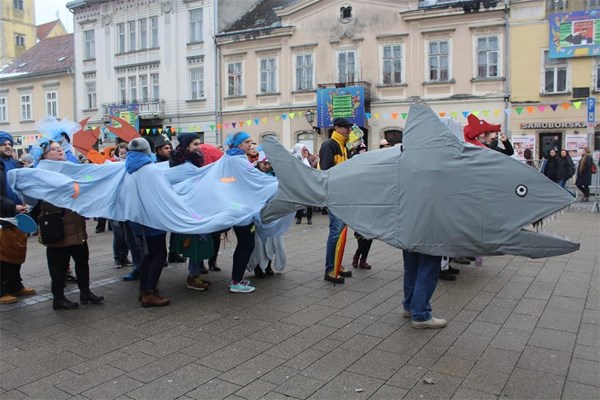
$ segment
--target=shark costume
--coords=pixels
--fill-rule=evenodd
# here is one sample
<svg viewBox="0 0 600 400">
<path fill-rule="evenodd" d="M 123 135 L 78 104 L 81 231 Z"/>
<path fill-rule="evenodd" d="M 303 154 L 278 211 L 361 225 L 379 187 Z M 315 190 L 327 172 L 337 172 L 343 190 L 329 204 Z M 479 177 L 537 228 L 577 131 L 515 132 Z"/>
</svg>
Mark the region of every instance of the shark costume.
<svg viewBox="0 0 600 400">
<path fill-rule="evenodd" d="M 271 221 L 295 209 L 298 204 L 328 207 L 344 222 L 367 238 L 378 239 L 398 248 L 429 255 L 460 257 L 466 254 L 495 255 L 509 254 L 537 258 L 566 254 L 579 249 L 579 244 L 548 234 L 526 230 L 528 226 L 568 207 L 573 198 L 542 174 L 517 160 L 494 151 L 464 143 L 456 138 L 425 103 L 415 103 L 411 106 L 404 133 L 403 150 L 398 146 L 369 152 L 325 171 L 314 170 L 304 165 L 273 139 L 265 137 L 264 148 L 280 182 L 276 195 L 261 212 L 264 222 Z M 500 208 L 508 210 L 505 214 L 497 212 Z"/>
</svg>

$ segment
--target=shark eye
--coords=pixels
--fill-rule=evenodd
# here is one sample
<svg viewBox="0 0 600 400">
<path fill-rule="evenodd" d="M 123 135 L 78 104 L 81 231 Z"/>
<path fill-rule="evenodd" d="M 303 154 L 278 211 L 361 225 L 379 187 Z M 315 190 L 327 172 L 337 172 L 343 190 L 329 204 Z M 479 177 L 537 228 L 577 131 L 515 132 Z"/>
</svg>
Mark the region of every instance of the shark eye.
<svg viewBox="0 0 600 400">
<path fill-rule="evenodd" d="M 525 197 L 527 194 L 528 190 L 527 186 L 521 184 L 516 187 L 515 192 L 519 197 Z"/>
</svg>

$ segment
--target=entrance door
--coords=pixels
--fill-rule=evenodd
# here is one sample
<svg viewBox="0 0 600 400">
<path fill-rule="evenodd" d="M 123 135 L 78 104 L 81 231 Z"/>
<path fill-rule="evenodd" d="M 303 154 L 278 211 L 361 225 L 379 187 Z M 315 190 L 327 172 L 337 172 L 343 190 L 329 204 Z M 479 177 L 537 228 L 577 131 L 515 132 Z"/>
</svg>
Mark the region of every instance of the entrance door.
<svg viewBox="0 0 600 400">
<path fill-rule="evenodd" d="M 539 133 L 539 150 L 538 159 L 542 159 L 542 157 L 547 157 L 549 150 L 554 149 L 558 154 L 562 147 L 562 132 L 556 133 L 555 131 L 550 133 Z"/>
</svg>

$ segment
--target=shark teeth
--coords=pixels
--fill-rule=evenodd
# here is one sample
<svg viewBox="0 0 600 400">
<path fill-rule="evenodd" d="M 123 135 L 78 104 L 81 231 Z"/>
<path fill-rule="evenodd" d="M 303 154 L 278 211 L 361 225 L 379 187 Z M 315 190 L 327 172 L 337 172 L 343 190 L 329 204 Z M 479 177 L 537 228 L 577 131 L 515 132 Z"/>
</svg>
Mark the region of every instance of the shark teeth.
<svg viewBox="0 0 600 400">
<path fill-rule="evenodd" d="M 567 239 L 564 234 L 547 230 L 544 228 L 548 225 L 562 215 L 568 210 L 569 206 L 567 206 L 551 214 L 538 220 L 533 222 L 532 224 L 535 229 L 535 232 L 538 233 L 556 237 L 564 239 Z"/>
</svg>

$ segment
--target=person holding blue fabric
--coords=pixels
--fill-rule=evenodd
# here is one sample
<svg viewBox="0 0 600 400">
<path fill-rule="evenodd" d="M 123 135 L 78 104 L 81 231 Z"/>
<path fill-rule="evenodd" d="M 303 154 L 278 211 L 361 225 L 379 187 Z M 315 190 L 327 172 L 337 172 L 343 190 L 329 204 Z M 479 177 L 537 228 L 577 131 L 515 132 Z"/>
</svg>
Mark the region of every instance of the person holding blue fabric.
<svg viewBox="0 0 600 400">
<path fill-rule="evenodd" d="M 237 239 L 237 244 L 233 256 L 232 279 L 229 286 L 230 292 L 239 293 L 249 293 L 254 291 L 255 287 L 251 286 L 249 281 L 243 279 L 245 270 L 248 264 L 255 245 L 255 236 L 254 222 L 244 226 L 234 226 L 233 229 Z M 246 158 L 252 151 L 253 141 L 250 135 L 244 131 L 240 131 L 227 138 L 226 144 L 229 148 L 226 152 L 226 156 L 242 156 Z"/>
<path fill-rule="evenodd" d="M 157 288 L 164 263 L 167 257 L 166 240 L 166 232 L 137 223 L 128 221 L 135 237 L 138 245 L 142 249 L 143 255 L 143 259 L 140 266 L 140 292 L 139 299 L 143 307 L 160 307 L 169 305 L 171 299 L 161 296 Z M 150 153 L 150 145 L 148 141 L 142 138 L 136 138 L 131 141 L 129 145 L 129 151 L 125 163 L 125 168 L 128 174 L 133 174 L 145 166 L 153 163 Z"/>
</svg>

